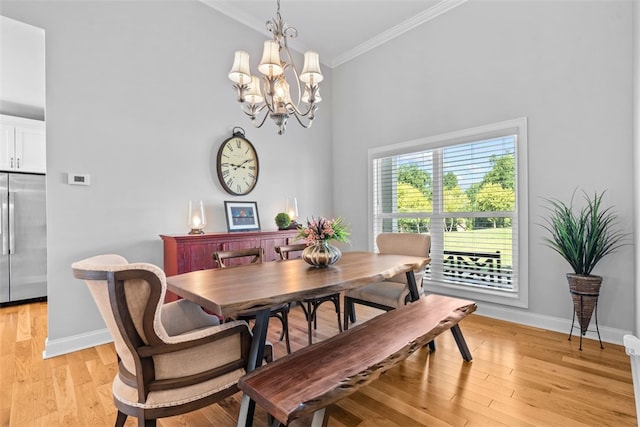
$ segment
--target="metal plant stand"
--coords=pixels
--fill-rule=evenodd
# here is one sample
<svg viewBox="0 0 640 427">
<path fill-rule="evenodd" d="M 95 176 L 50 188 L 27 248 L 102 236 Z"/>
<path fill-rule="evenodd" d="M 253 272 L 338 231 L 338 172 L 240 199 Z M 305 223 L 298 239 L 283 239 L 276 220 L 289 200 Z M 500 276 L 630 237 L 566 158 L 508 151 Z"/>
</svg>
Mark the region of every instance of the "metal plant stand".
<svg viewBox="0 0 640 427">
<path fill-rule="evenodd" d="M 598 324 L 597 314 L 598 300 L 599 293 L 588 293 L 571 290 L 570 289 L 570 293 L 579 297 L 580 303 L 579 305 L 580 309 L 580 318 L 583 318 L 584 300 L 585 298 L 589 298 L 595 300 L 594 305 L 595 318 L 596 330 L 598 337 L 601 349 L 604 349 L 601 339 Z M 582 324 L 579 328 L 580 328 L 580 343 L 579 350 L 582 351 L 582 339 L 585 334 L 589 331 L 585 325 L 584 330 Z M 571 340 L 574 327 L 575 322 L 576 316 L 576 311 L 574 307 L 573 314 L 572 323 L 570 333 L 568 340 Z"/>
</svg>

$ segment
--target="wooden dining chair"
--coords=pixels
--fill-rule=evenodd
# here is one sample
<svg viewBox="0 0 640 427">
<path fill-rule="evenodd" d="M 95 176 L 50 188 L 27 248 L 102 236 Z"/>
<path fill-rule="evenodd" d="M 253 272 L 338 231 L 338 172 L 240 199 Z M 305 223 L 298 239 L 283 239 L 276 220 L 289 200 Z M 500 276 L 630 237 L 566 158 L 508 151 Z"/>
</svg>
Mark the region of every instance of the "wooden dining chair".
<svg viewBox="0 0 640 427">
<path fill-rule="evenodd" d="M 342 332 L 340 304 L 340 293 L 334 293 L 301 300 L 296 302 L 303 309 L 308 326 L 308 342 L 310 346 L 312 343 L 312 330 L 317 330 L 317 310 L 320 305 L 325 302 L 333 302 L 336 311 L 339 331 Z M 299 244 L 283 245 L 275 247 L 275 251 L 280 255 L 281 260 L 293 259 L 292 256 L 299 257 L 301 252 L 307 245 L 306 243 Z"/>
<path fill-rule="evenodd" d="M 118 371 L 113 381 L 112 391 L 117 413 L 115 427 L 124 426 L 128 416 L 138 417 L 138 426 L 155 426 L 157 418 L 170 417 L 203 408 L 238 392 L 237 381 L 246 373 L 252 336 L 247 321 L 236 321 L 220 324 L 218 318 L 204 312 L 200 306 L 184 299 L 163 304 L 166 291 L 166 276 L 159 267 L 146 263 L 130 263 L 119 255 L 109 254 L 96 256 L 72 264 L 73 276 L 85 281 L 113 339 L 118 361 Z M 265 354 L 272 355 L 272 347 L 265 348 Z"/>
<path fill-rule="evenodd" d="M 227 268 L 249 263 L 251 264 L 262 263 L 264 255 L 263 247 L 214 252 L 212 256 L 219 268 Z M 291 353 L 288 323 L 288 315 L 290 308 L 290 303 L 284 303 L 271 308 L 270 317 L 278 318 L 282 325 L 282 331 L 279 338 L 280 341 L 285 340 L 287 354 Z M 247 321 L 254 320 L 256 316 L 256 312 L 244 312 L 238 316 L 238 319 Z M 247 280 L 257 280 L 254 278 L 247 278 Z"/>
<path fill-rule="evenodd" d="M 371 284 L 345 292 L 344 303 L 344 330 L 348 329 L 349 321 L 356 322 L 355 303 L 388 311 L 404 305 L 409 301 L 410 293 L 405 272 L 401 273 L 388 280 Z M 380 233 L 375 240 L 380 254 L 392 254 L 428 257 L 430 252 L 431 239 L 429 234 L 408 233 Z M 415 278 L 419 293 L 422 293 L 422 279 L 424 270 L 414 272 Z"/>
</svg>

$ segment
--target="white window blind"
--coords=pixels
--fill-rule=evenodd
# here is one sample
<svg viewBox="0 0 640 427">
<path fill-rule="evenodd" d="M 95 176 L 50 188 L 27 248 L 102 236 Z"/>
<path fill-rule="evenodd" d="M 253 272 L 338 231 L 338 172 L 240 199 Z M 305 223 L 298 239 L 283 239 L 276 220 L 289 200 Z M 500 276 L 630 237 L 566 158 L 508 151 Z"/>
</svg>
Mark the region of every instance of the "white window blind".
<svg viewBox="0 0 640 427">
<path fill-rule="evenodd" d="M 455 289 L 476 291 L 513 299 L 521 297 L 519 280 L 521 191 L 526 172 L 523 168 L 523 128 L 508 121 L 508 125 L 500 124 L 440 137 L 377 149 L 370 153 L 372 178 L 372 232 L 374 236 L 382 232 L 430 233 L 432 238 L 431 263 L 425 276 L 426 282 Z"/>
</svg>

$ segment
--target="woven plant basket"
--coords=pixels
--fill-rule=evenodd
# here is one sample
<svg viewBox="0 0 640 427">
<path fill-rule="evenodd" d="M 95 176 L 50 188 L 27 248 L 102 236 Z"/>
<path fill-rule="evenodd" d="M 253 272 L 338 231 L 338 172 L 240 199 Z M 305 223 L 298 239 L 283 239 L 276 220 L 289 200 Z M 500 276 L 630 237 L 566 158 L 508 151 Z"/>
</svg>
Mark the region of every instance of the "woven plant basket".
<svg viewBox="0 0 640 427">
<path fill-rule="evenodd" d="M 578 319 L 582 336 L 586 333 L 594 310 L 597 304 L 600 289 L 603 277 L 591 275 L 587 276 L 568 273 L 567 277 L 570 292 L 573 301 L 575 314 Z"/>
</svg>

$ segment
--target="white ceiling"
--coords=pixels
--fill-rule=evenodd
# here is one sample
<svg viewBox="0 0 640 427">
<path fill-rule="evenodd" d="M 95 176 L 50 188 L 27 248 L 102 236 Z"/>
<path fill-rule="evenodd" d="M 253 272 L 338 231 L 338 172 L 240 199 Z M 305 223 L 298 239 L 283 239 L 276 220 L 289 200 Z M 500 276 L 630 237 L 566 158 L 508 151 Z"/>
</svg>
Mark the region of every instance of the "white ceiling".
<svg viewBox="0 0 640 427">
<path fill-rule="evenodd" d="M 314 50 L 318 52 L 322 63 L 330 67 L 335 67 L 414 27 L 434 18 L 467 0 L 281 0 L 280 13 L 283 19 L 298 30 L 298 39 L 290 43 L 291 47 L 299 51 Z M 265 27 L 266 21 L 276 17 L 277 0 L 200 0 L 205 4 L 271 38 Z"/>
</svg>

